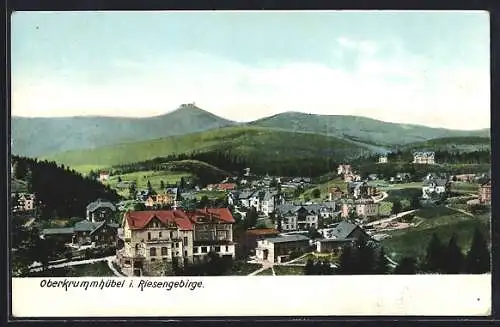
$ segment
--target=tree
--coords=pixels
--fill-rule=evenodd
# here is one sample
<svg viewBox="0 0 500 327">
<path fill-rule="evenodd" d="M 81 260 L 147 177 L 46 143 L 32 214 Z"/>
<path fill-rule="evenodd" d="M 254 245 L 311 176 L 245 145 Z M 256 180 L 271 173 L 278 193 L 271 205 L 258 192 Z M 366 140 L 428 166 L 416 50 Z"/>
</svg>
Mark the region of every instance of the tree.
<svg viewBox="0 0 500 327">
<path fill-rule="evenodd" d="M 444 247 L 436 233 L 433 233 L 429 244 L 427 248 L 427 252 L 423 266 L 423 270 L 429 273 L 442 273 L 444 264 L 443 263 L 445 251 Z"/>
<path fill-rule="evenodd" d="M 186 186 L 185 178 L 183 177 L 181 177 L 178 184 L 179 189 L 184 190 Z"/>
<path fill-rule="evenodd" d="M 201 208 L 209 207 L 210 205 L 210 199 L 209 201 L 208 197 L 209 196 L 203 195 L 200 200 L 198 204 L 198 207 Z"/>
<path fill-rule="evenodd" d="M 355 262 L 355 272 L 361 274 L 372 274 L 375 269 L 376 262 L 375 257 L 375 253 L 374 249 L 372 245 L 364 241 L 359 241 L 356 248 L 354 257 L 355 259 L 354 264 Z"/>
<path fill-rule="evenodd" d="M 92 170 L 90 170 L 87 175 L 89 179 L 94 180 L 96 180 L 98 176 L 98 174 Z"/>
<path fill-rule="evenodd" d="M 393 273 L 395 274 L 399 274 L 406 275 L 416 274 L 416 259 L 411 257 L 403 257 L 400 262 L 396 267 Z"/>
<path fill-rule="evenodd" d="M 32 170 L 28 168 L 26 172 L 25 181 L 26 179 L 27 186 L 27 190 L 29 193 L 33 193 L 34 192 L 33 181 L 33 175 Z"/>
<path fill-rule="evenodd" d="M 389 271 L 389 261 L 383 247 L 379 250 L 379 252 L 374 271 L 375 274 L 387 274 Z"/>
<path fill-rule="evenodd" d="M 160 183 L 160 189 L 163 190 L 165 189 L 165 184 L 163 180 L 161 180 Z"/>
<path fill-rule="evenodd" d="M 152 193 L 153 189 L 151 184 L 149 180 L 147 182 L 147 188 L 149 193 Z"/>
<path fill-rule="evenodd" d="M 321 197 L 321 193 L 319 189 L 317 188 L 315 188 L 312 192 L 312 197 L 315 198 L 319 198 Z"/>
<path fill-rule="evenodd" d="M 401 202 L 396 200 L 397 201 L 394 201 L 392 206 L 391 213 L 394 215 L 396 215 L 400 213 L 402 208 Z"/>
<path fill-rule="evenodd" d="M 353 270 L 353 258 L 352 251 L 351 247 L 347 246 L 348 247 L 344 247 L 342 251 L 339 260 L 338 274 L 348 275 L 352 274 Z"/>
<path fill-rule="evenodd" d="M 313 275 L 314 269 L 314 263 L 312 259 L 308 259 L 306 264 L 304 268 L 304 275 Z"/>
<path fill-rule="evenodd" d="M 421 207 L 420 200 L 419 196 L 414 196 L 413 198 L 412 196 L 411 203 L 411 209 L 419 209 Z"/>
<path fill-rule="evenodd" d="M 181 205 L 182 207 L 185 211 L 190 212 L 194 212 L 197 207 L 197 203 L 196 199 L 183 199 Z"/>
<path fill-rule="evenodd" d="M 245 220 L 245 225 L 246 229 L 250 228 L 255 227 L 256 223 L 257 223 L 258 215 L 256 208 L 252 206 L 248 212 L 247 212 Z"/>
<path fill-rule="evenodd" d="M 137 194 L 137 192 L 136 188 L 135 183 L 131 183 L 129 187 L 129 195 L 131 199 L 135 199 Z"/>
<path fill-rule="evenodd" d="M 454 233 L 451 238 L 445 251 L 444 262 L 444 272 L 448 274 L 458 274 L 462 272 L 464 261 L 464 256 L 460 248 L 457 244 L 457 237 Z"/>
<path fill-rule="evenodd" d="M 485 239 L 479 228 L 476 228 L 470 249 L 467 254 L 465 261 L 465 272 L 469 274 L 481 274 L 485 273 L 490 272 L 491 268 L 490 266 L 491 264 L 490 253 Z"/>
<path fill-rule="evenodd" d="M 120 183 L 122 182 L 122 179 L 119 175 L 117 180 L 119 184 Z"/>
</svg>

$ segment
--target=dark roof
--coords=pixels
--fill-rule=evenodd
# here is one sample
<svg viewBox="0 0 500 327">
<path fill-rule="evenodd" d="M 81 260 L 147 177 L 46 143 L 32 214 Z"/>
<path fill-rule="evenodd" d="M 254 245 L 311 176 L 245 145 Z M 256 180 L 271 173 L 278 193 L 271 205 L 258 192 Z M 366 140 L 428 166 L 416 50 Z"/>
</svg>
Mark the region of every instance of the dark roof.
<svg viewBox="0 0 500 327">
<path fill-rule="evenodd" d="M 109 208 L 114 211 L 116 211 L 116 209 L 114 205 L 111 202 L 100 199 L 95 200 L 97 201 L 92 202 L 88 205 L 87 206 L 87 211 L 92 212 L 98 209 L 98 208 L 105 207 Z"/>
<path fill-rule="evenodd" d="M 352 223 L 346 222 L 347 221 L 342 221 L 335 227 L 332 233 L 335 238 L 340 239 L 346 239 L 358 226 Z"/>
<path fill-rule="evenodd" d="M 310 238 L 306 236 L 302 235 L 284 235 L 286 236 L 281 236 L 270 238 L 266 238 L 265 240 L 272 243 L 284 243 L 289 242 L 306 241 L 310 240 Z"/>
<path fill-rule="evenodd" d="M 352 242 L 356 241 L 356 238 L 346 238 L 338 239 L 332 238 L 334 239 L 319 239 L 316 241 L 323 243 L 332 243 L 339 242 L 337 243 L 346 242 Z"/>
<path fill-rule="evenodd" d="M 74 231 L 79 231 L 83 232 L 85 231 L 89 232 L 94 230 L 96 227 L 98 223 L 95 223 L 88 220 L 83 220 L 76 223 L 75 223 L 74 227 Z"/>
<path fill-rule="evenodd" d="M 73 234 L 74 230 L 72 227 L 68 227 L 66 228 L 57 228 L 43 229 L 42 232 L 43 235 L 64 235 Z"/>
</svg>

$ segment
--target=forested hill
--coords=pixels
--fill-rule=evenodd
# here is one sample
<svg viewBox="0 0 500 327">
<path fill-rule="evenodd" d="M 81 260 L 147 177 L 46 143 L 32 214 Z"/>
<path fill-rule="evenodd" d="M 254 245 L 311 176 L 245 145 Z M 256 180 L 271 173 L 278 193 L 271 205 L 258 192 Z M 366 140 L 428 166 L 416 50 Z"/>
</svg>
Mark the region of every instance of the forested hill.
<svg viewBox="0 0 500 327">
<path fill-rule="evenodd" d="M 255 121 L 249 125 L 292 131 L 311 132 L 345 138 L 351 140 L 374 145 L 388 147 L 392 147 L 409 143 L 423 141 L 431 139 L 447 137 L 466 137 L 471 136 L 490 137 L 490 133 L 489 129 L 467 131 L 436 128 L 426 126 L 410 124 L 403 124 L 387 122 L 365 117 L 344 115 L 319 115 L 296 112 L 286 112 Z"/>
<path fill-rule="evenodd" d="M 95 180 L 84 177 L 80 174 L 63 166 L 59 166 L 53 162 L 44 161 L 23 157 L 13 156 L 12 159 L 14 170 L 12 178 L 26 182 L 26 191 L 36 195 L 37 200 L 41 202 L 40 211 L 41 219 L 56 218 L 85 217 L 86 211 L 86 206 L 91 202 L 99 198 L 114 201 L 119 198 L 115 191 Z"/>
<path fill-rule="evenodd" d="M 141 118 L 109 117 L 68 117 L 34 118 L 12 117 L 12 154 L 31 157 L 39 157 L 70 150 L 89 149 L 126 142 L 133 142 L 170 136 L 188 134 L 233 125 L 232 121 L 221 118 L 197 107 L 191 103 L 166 114 L 153 117 Z"/>
<path fill-rule="evenodd" d="M 128 143 L 91 150 L 73 151 L 58 154 L 47 158 L 73 167 L 88 166 L 109 167 L 147 161 L 158 157 L 181 156 L 175 160 L 192 159 L 202 161 L 228 171 L 241 168 L 241 164 L 251 168 L 255 173 L 287 175 L 293 172 L 309 175 L 315 172 L 321 173 L 332 169 L 332 163 L 356 157 L 372 150 L 342 139 L 329 136 L 307 133 L 300 133 L 263 128 L 243 126 L 233 126 L 209 131 L 148 141 Z"/>
</svg>

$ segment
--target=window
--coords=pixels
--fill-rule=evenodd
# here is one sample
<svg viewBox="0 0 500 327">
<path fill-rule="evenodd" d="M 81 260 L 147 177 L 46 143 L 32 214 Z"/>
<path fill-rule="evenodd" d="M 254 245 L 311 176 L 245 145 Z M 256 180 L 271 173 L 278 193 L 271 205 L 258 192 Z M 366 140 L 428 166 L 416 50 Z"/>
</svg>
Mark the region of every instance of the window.
<svg viewBox="0 0 500 327">
<path fill-rule="evenodd" d="M 179 248 L 179 243 L 176 242 L 175 244 L 175 248 Z"/>
<path fill-rule="evenodd" d="M 155 262 L 156 260 L 157 259 L 153 258 L 152 257 L 151 262 Z"/>
<path fill-rule="evenodd" d="M 199 253 L 199 248 L 197 247 L 194 248 L 194 253 Z"/>
<path fill-rule="evenodd" d="M 228 252 L 229 252 L 229 249 L 227 245 L 225 247 L 225 251 Z"/>
<path fill-rule="evenodd" d="M 150 256 L 156 256 L 156 248 L 152 247 L 151 249 L 150 247 Z"/>
<path fill-rule="evenodd" d="M 148 240 L 151 240 L 151 234 L 152 233 L 148 232 Z"/>
<path fill-rule="evenodd" d="M 221 251 L 221 247 L 219 246 L 215 246 L 215 252 L 220 252 Z"/>
<path fill-rule="evenodd" d="M 170 239 L 173 239 L 173 233 L 171 230 L 170 235 Z"/>
<path fill-rule="evenodd" d="M 159 232 L 159 238 L 162 238 L 162 232 Z"/>
<path fill-rule="evenodd" d="M 167 247 L 162 247 L 161 250 L 161 254 L 162 256 L 166 256 L 168 252 L 168 251 Z"/>
<path fill-rule="evenodd" d="M 184 251 L 184 256 L 187 257 L 188 255 L 188 251 L 186 251 L 188 250 Z"/>
<path fill-rule="evenodd" d="M 138 251 L 139 249 L 139 244 L 135 244 L 135 250 Z"/>
<path fill-rule="evenodd" d="M 183 240 L 183 245 L 186 246 L 188 245 L 188 237 L 184 237 Z"/>
<path fill-rule="evenodd" d="M 177 256 L 179 256 L 179 252 L 177 250 L 176 255 Z"/>
<path fill-rule="evenodd" d="M 207 253 L 208 252 L 207 247 L 201 247 L 201 252 L 203 253 Z"/>
</svg>

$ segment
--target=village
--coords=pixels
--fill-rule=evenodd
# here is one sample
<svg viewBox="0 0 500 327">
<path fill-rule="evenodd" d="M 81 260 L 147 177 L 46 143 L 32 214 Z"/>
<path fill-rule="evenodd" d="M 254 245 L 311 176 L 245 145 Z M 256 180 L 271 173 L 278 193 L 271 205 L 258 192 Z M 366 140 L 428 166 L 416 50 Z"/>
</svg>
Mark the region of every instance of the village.
<svg viewBox="0 0 500 327">
<path fill-rule="evenodd" d="M 188 266 L 201 266 L 211 258 L 240 263 L 238 272 L 225 271 L 220 274 L 270 275 L 301 274 L 310 260 L 326 263 L 332 268 L 338 267 L 341 254 L 345 249 L 354 247 L 361 242 L 372 244 L 374 248 L 380 250 L 393 231 L 404 231 L 417 228 L 422 221 L 413 217 L 419 208 L 446 208 L 471 217 L 476 207 L 483 206 L 488 207 L 491 202 L 491 182 L 487 172 L 460 175 L 428 174 L 422 179 L 417 179 L 409 173 L 401 172 L 388 177 L 370 173 L 362 175 L 351 164 L 340 164 L 330 180 L 320 183 L 309 177 L 257 176 L 248 168 L 238 176 L 228 176 L 217 184 L 201 185 L 164 185 L 159 189 L 133 189 L 128 198 L 115 203 L 108 200 L 99 198 L 88 204 L 81 218 L 75 217 L 72 226 L 40 228 L 38 238 L 49 241 L 54 248 L 46 262 L 34 262 L 29 265 L 28 274 L 34 274 L 55 269 L 103 262 L 108 268 L 111 276 L 162 276 L 185 272 Z M 29 216 L 22 228 L 28 229 L 37 225 L 37 206 L 41 205 L 33 194 L 12 192 L 12 214 Z M 433 152 L 414 152 L 413 165 L 436 165 Z M 419 191 L 408 199 L 389 201 L 395 192 L 411 188 Z M 477 190 L 454 194 L 454 186 L 478 184 Z M 98 177 L 100 183 L 107 183 L 113 176 L 104 170 Z M 398 265 L 394 255 L 385 254 L 389 264 L 393 267 Z M 389 165 L 387 155 L 380 155 L 377 165 Z"/>
</svg>

